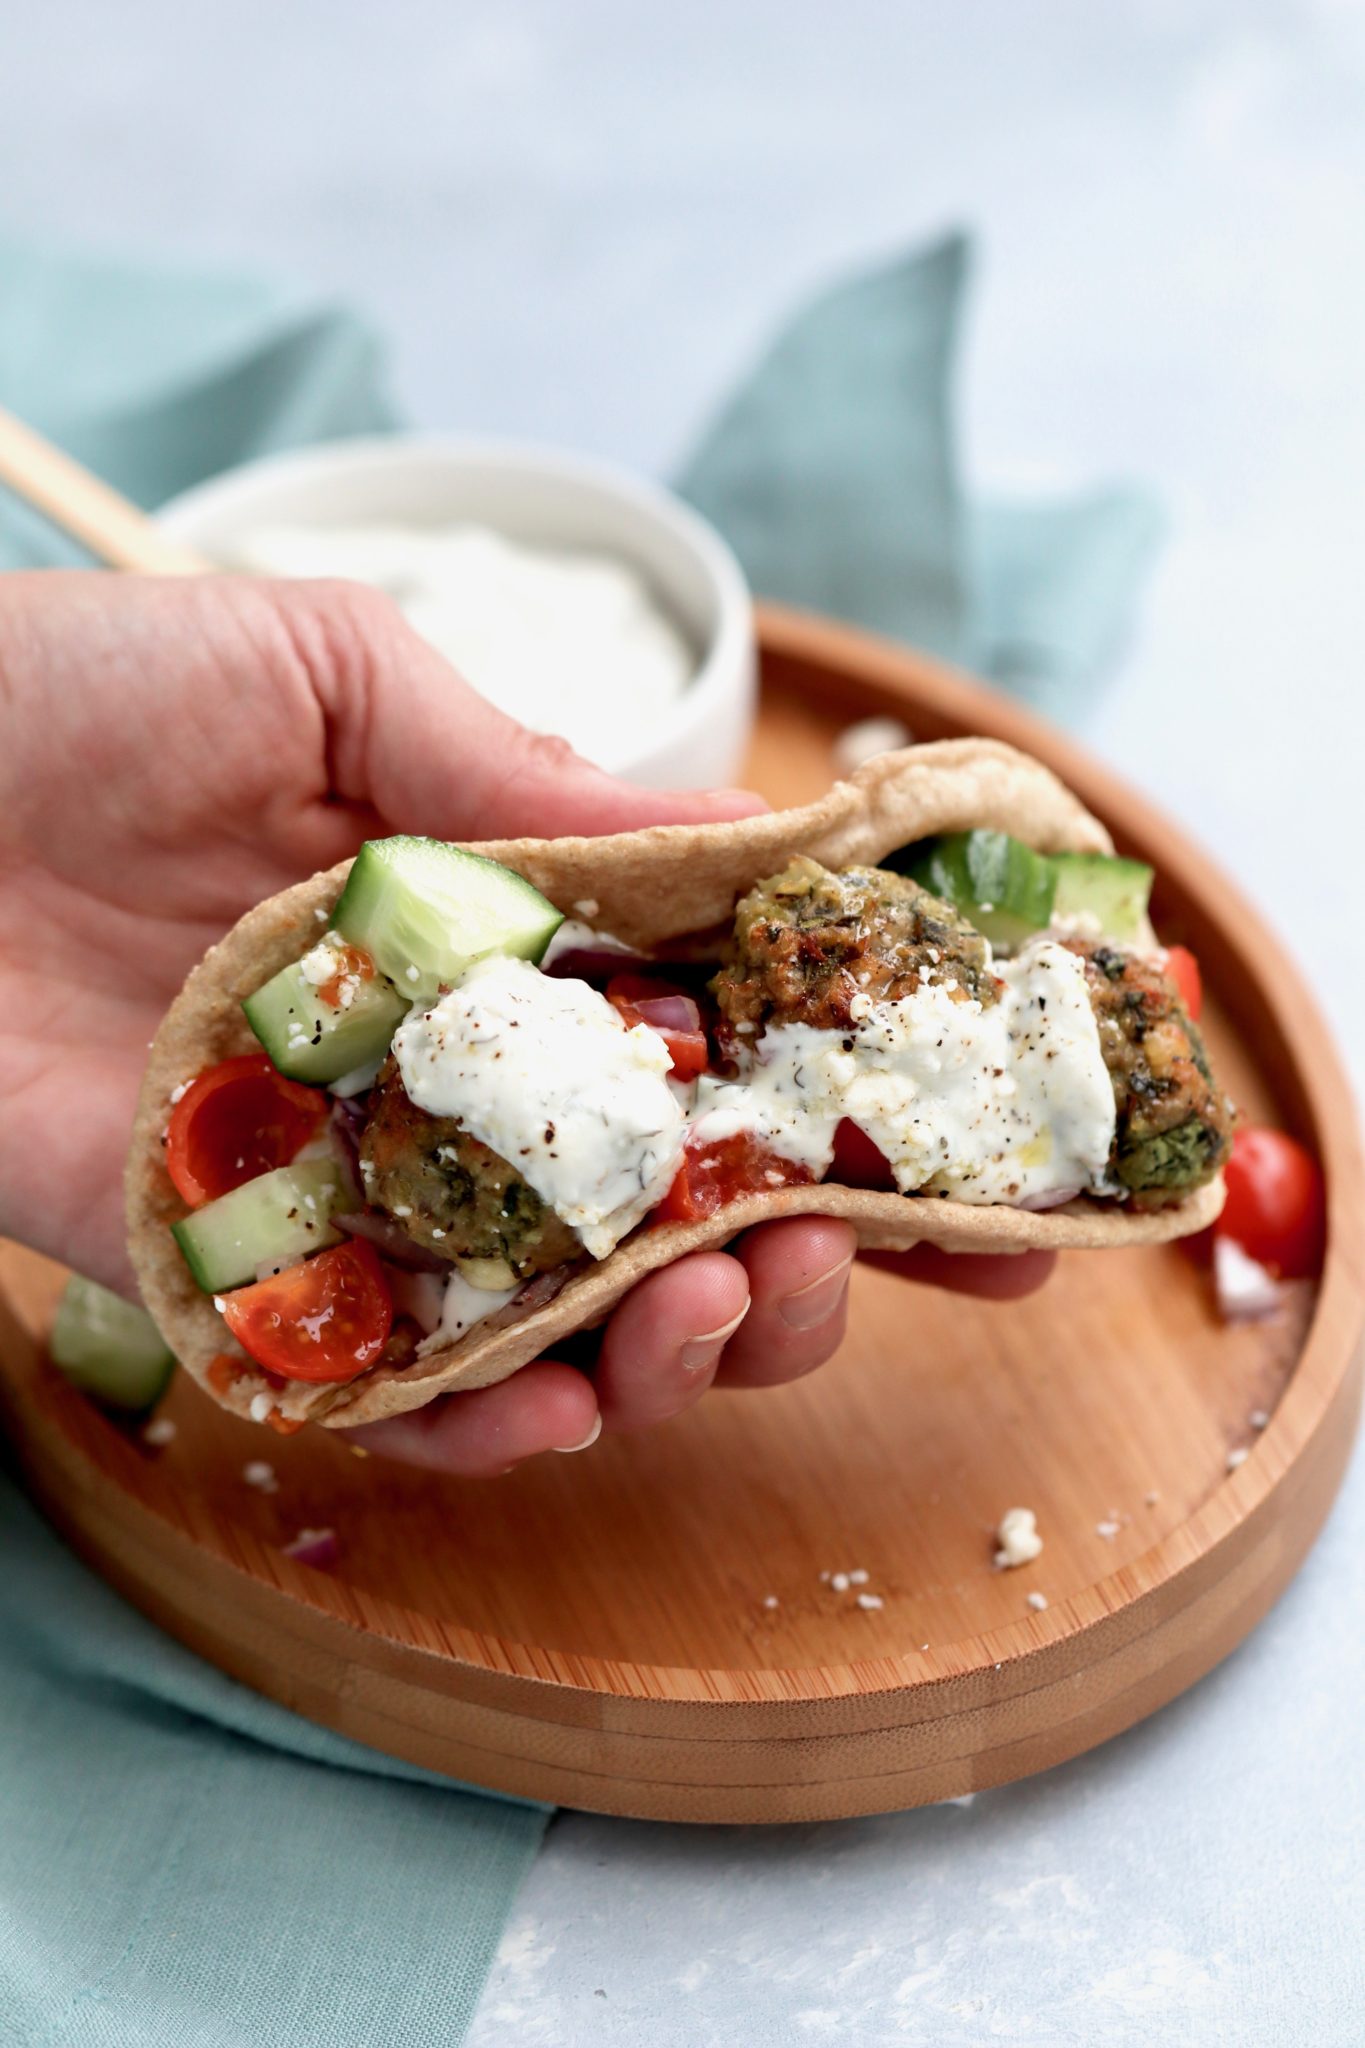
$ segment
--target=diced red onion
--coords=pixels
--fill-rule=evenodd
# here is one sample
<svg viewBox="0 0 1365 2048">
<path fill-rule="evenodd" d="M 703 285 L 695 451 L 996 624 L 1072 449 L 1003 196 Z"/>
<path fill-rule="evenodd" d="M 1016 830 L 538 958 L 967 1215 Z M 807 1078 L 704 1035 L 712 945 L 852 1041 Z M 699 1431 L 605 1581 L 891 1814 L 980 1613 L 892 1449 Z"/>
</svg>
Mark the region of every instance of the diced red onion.
<svg viewBox="0 0 1365 2048">
<path fill-rule="evenodd" d="M 645 957 L 625 950 L 613 949 L 607 946 L 593 947 L 582 946 L 570 948 L 542 963 L 542 971 L 551 977 L 579 979 L 592 983 L 603 983 L 621 972 L 648 972 L 657 964 Z"/>
<path fill-rule="evenodd" d="M 657 1031 L 696 1032 L 701 1029 L 700 1006 L 691 998 L 683 995 L 666 994 L 659 996 L 632 1000 L 631 1006 L 645 1024 Z"/>
<path fill-rule="evenodd" d="M 334 1098 L 330 1118 L 331 1129 L 336 1138 L 357 1182 L 360 1178 L 359 1150 L 365 1119 L 365 1108 L 361 1098 Z"/>
<path fill-rule="evenodd" d="M 446 1272 L 449 1263 L 430 1250 L 418 1244 L 391 1218 L 375 1210 L 335 1213 L 330 1220 L 349 1235 L 369 1240 L 392 1264 L 412 1272 Z"/>
<path fill-rule="evenodd" d="M 335 1530 L 329 1527 L 321 1529 L 303 1529 L 284 1548 L 284 1554 L 297 1561 L 318 1569 L 329 1569 L 338 1562 L 339 1546 Z"/>
<path fill-rule="evenodd" d="M 395 1311 L 411 1318 L 425 1336 L 431 1335 L 440 1325 L 446 1287 L 447 1267 L 445 1272 L 431 1271 L 400 1271 L 390 1274 L 390 1289 Z"/>
<path fill-rule="evenodd" d="M 1044 1191 L 1023 1197 L 1014 1206 L 1035 1213 L 1048 1211 L 1061 1206 L 1078 1197 L 1081 1192 L 1080 1187 L 1065 1187 Z"/>
<path fill-rule="evenodd" d="M 1235 1239 L 1216 1231 L 1213 1238 L 1213 1270 L 1219 1311 L 1225 1321 L 1231 1322 L 1263 1320 L 1276 1313 L 1283 1299 L 1279 1283 L 1267 1269 L 1249 1256 Z"/>
</svg>

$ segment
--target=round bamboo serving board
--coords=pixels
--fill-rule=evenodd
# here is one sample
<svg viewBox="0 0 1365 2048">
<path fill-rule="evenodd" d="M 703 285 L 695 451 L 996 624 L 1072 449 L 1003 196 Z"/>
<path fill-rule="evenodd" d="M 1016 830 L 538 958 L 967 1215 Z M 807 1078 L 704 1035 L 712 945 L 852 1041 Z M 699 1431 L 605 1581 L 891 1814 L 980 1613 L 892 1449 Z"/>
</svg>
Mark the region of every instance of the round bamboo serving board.
<svg viewBox="0 0 1365 2048">
<path fill-rule="evenodd" d="M 1250 1118 L 1280 1122 L 1313 1144 L 1328 1174 L 1331 1246 L 1321 1284 L 1299 1283 L 1274 1321 L 1229 1329 L 1217 1319 L 1208 1271 L 1180 1247 L 1065 1256 L 1048 1288 L 1024 1302 L 989 1304 L 860 1270 L 848 1343 L 831 1367 L 788 1389 L 713 1396 L 669 1426 L 482 1483 L 450 1481 L 362 1457 L 326 1431 L 269 1437 L 177 1382 L 164 1406 L 178 1432 L 158 1451 L 71 1391 L 41 1358 L 60 1271 L 10 1246 L 0 1250 L 0 1400 L 33 1492 L 78 1551 L 141 1609 L 239 1679 L 351 1737 L 479 1786 L 612 1813 L 693 1821 L 770 1822 L 844 1816 L 926 1803 L 1021 1777 L 1075 1755 L 1137 1721 L 1192 1684 L 1247 1634 L 1286 1584 L 1311 1544 L 1342 1475 L 1360 1399 L 1365 1209 L 1355 1117 L 1339 1058 L 1307 992 L 1251 906 L 1201 853 L 1115 778 L 1030 714 L 927 660 L 826 622 L 771 609 L 762 616 L 763 706 L 752 777 L 776 804 L 804 802 L 832 779 L 831 740 L 851 719 L 890 713 L 925 739 L 979 730 L 1015 742 L 1053 765 L 1131 851 L 1157 866 L 1157 928 L 1198 950 L 1208 991 L 1208 1032 L 1220 1073 Z M 1024 1569 L 993 1570 L 993 1529 L 1013 1504 L 1034 1509 L 1046 1548 Z M 340 1555 L 329 1572 L 291 1561 L 283 1547 L 304 1527 L 334 1527 Z M 264 1457 L 277 1469 L 273 1494 L 246 1485 L 242 1467 Z M 844 1592 L 825 1575 L 867 1572 Z"/>
</svg>

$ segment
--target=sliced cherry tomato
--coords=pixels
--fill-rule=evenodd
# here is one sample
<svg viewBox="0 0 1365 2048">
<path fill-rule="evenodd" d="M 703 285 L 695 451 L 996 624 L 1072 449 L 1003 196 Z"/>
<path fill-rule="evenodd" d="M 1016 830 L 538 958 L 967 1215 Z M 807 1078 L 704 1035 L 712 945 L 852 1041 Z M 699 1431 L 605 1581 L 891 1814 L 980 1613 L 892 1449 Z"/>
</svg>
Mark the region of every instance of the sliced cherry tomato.
<svg viewBox="0 0 1365 2048">
<path fill-rule="evenodd" d="M 1192 951 L 1182 945 L 1175 945 L 1166 949 L 1165 971 L 1176 986 L 1190 1018 L 1197 1022 L 1202 1012 L 1202 979 L 1197 959 Z"/>
<path fill-rule="evenodd" d="M 770 1150 L 750 1134 L 743 1132 L 718 1140 L 690 1139 L 674 1182 L 653 1215 L 657 1221 L 691 1222 L 707 1218 L 740 1196 L 781 1186 L 812 1183 L 814 1176 L 807 1168 Z"/>
<path fill-rule="evenodd" d="M 244 1055 L 221 1062 L 198 1077 L 172 1109 L 166 1137 L 166 1166 L 174 1186 L 187 1203 L 196 1208 L 271 1170 L 290 1163 L 317 1132 L 328 1113 L 328 1097 L 321 1091 L 293 1082 L 278 1073 L 265 1053 Z"/>
<path fill-rule="evenodd" d="M 1234 1239 L 1249 1256 L 1282 1278 L 1312 1277 L 1321 1267 L 1325 1237 L 1325 1193 L 1321 1170 L 1307 1149 L 1285 1133 L 1264 1127 L 1242 1126 L 1235 1131 L 1231 1156 L 1225 1171 L 1228 1198 L 1214 1231 Z"/>
<path fill-rule="evenodd" d="M 706 1070 L 709 1054 L 706 1032 L 702 1029 L 700 1008 L 694 998 L 675 984 L 634 973 L 623 973 L 610 979 L 605 994 L 629 1028 L 643 1023 L 663 1038 L 672 1058 L 672 1077 L 686 1082 Z"/>
<path fill-rule="evenodd" d="M 224 1298 L 224 1318 L 233 1335 L 256 1362 L 284 1379 L 313 1382 L 347 1382 L 374 1363 L 384 1351 L 394 1321 L 391 1295 L 378 1254 L 368 1242 L 351 1240 L 253 1285 L 235 1290 Z"/>
<path fill-rule="evenodd" d="M 893 1191 L 895 1183 L 890 1164 L 880 1149 L 858 1125 L 846 1118 L 840 1121 L 835 1134 L 834 1157 L 826 1179 L 849 1187 Z"/>
</svg>

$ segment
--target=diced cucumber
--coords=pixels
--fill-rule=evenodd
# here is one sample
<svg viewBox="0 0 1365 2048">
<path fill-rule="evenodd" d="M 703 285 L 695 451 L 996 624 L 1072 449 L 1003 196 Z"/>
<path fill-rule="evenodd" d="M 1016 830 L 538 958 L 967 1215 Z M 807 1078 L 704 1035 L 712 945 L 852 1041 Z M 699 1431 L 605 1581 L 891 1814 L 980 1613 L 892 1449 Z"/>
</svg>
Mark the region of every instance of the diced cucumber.
<svg viewBox="0 0 1365 2048">
<path fill-rule="evenodd" d="M 519 874 L 440 840 L 396 836 L 362 845 L 332 920 L 342 937 L 365 950 L 406 999 L 429 1001 L 443 983 L 452 983 L 472 961 L 497 952 L 538 961 L 563 916 Z"/>
<path fill-rule="evenodd" d="M 978 830 L 944 835 L 909 850 L 913 857 L 906 870 L 932 893 L 958 908 L 995 946 L 1013 947 L 1051 921 L 1056 879 L 1051 861 L 1002 832 Z"/>
<path fill-rule="evenodd" d="M 1064 853 L 1047 857 L 1002 832 L 978 830 L 919 841 L 888 857 L 885 866 L 913 877 L 934 894 L 953 905 L 998 948 L 1013 948 L 1055 921 L 1093 918 L 1101 935 L 1121 943 L 1133 940 L 1141 930 L 1152 882 L 1152 869 L 1139 862 L 1100 854 Z"/>
<path fill-rule="evenodd" d="M 379 977 L 355 980 L 344 1008 L 324 999 L 318 986 L 305 977 L 299 962 L 282 969 L 242 1004 L 249 1023 L 277 1070 L 291 1079 L 323 1085 L 383 1057 L 408 1005 L 388 981 Z"/>
<path fill-rule="evenodd" d="M 1134 860 L 1097 854 L 1072 853 L 1053 856 L 1057 879 L 1053 915 L 1058 919 L 1094 917 L 1103 936 L 1124 943 L 1137 938 L 1147 913 L 1153 875 L 1151 867 Z"/>
<path fill-rule="evenodd" d="M 259 1176 L 172 1225 L 172 1233 L 198 1285 L 207 1293 L 219 1293 L 256 1278 L 259 1266 L 286 1261 L 339 1242 L 341 1234 L 330 1222 L 331 1212 L 357 1200 L 343 1169 L 336 1161 L 322 1159 L 296 1163 Z"/>
<path fill-rule="evenodd" d="M 174 1368 L 174 1358 L 148 1313 L 88 1279 L 71 1277 L 62 1294 L 48 1347 L 53 1362 L 72 1384 L 114 1408 L 137 1414 L 152 1406 L 164 1392 Z"/>
</svg>

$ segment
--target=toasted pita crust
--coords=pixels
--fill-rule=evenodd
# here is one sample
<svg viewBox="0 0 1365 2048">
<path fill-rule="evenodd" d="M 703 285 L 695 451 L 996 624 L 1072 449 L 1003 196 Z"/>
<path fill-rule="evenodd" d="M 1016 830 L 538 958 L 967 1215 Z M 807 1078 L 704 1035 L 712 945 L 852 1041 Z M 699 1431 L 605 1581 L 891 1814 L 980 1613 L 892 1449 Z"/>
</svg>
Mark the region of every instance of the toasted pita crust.
<svg viewBox="0 0 1365 2048">
<path fill-rule="evenodd" d="M 931 833 L 985 827 L 1008 831 L 1042 851 L 1111 851 L 1108 833 L 1046 768 L 1000 742 L 964 738 L 879 756 L 810 807 L 717 825 L 659 827 L 611 837 L 491 842 L 476 849 L 523 874 L 560 908 L 582 919 L 584 902 L 597 905 L 588 922 L 644 950 L 728 923 L 738 896 L 800 852 L 834 868 L 879 861 L 896 848 Z M 419 1407 L 441 1393 L 490 1385 L 510 1375 L 568 1334 L 597 1324 L 641 1276 L 693 1250 L 722 1243 L 756 1222 L 805 1212 L 847 1218 L 865 1249 L 906 1249 L 923 1240 L 953 1251 L 1013 1253 L 1032 1248 L 1122 1247 L 1170 1240 L 1206 1227 L 1223 1205 L 1219 1180 L 1176 1206 L 1145 1214 L 1084 1198 L 1046 1213 L 820 1185 L 788 1188 L 738 1201 L 705 1222 L 641 1229 L 604 1261 L 576 1273 L 550 1302 L 533 1312 L 477 1328 L 456 1344 L 434 1344 L 402 1371 L 381 1369 L 346 1387 L 292 1385 L 271 1398 L 285 1418 L 345 1427 Z M 139 1101 L 125 1185 L 131 1255 L 144 1300 L 183 1366 L 224 1405 L 242 1415 L 269 1384 L 243 1359 L 241 1376 L 224 1390 L 209 1386 L 208 1368 L 225 1347 L 221 1317 L 192 1280 L 168 1229 L 186 1211 L 165 1171 L 161 1146 L 172 1090 L 216 1061 L 257 1047 L 240 1002 L 311 944 L 337 900 L 351 864 L 343 863 L 266 901 L 243 918 L 194 970 L 156 1035 Z"/>
</svg>

